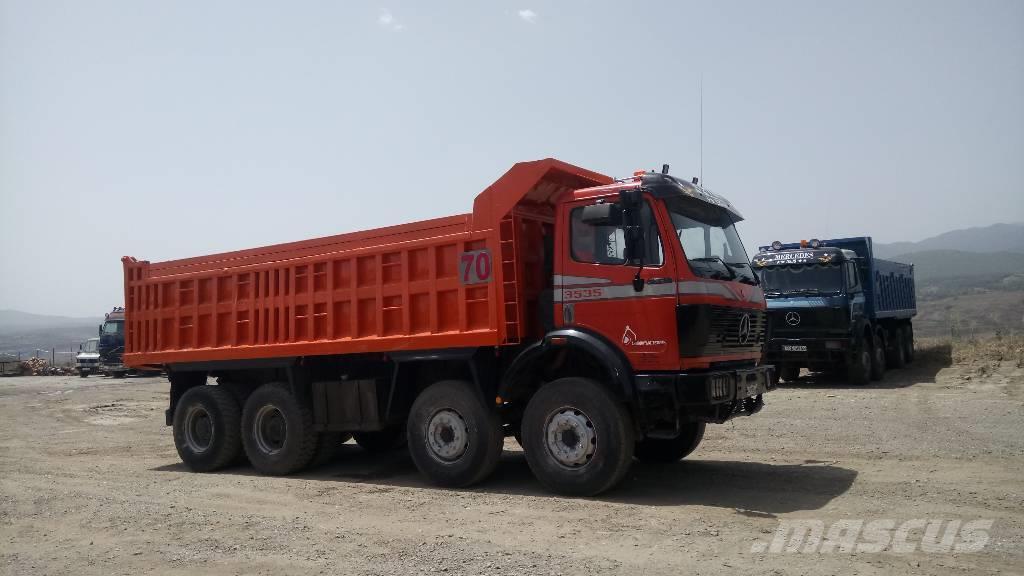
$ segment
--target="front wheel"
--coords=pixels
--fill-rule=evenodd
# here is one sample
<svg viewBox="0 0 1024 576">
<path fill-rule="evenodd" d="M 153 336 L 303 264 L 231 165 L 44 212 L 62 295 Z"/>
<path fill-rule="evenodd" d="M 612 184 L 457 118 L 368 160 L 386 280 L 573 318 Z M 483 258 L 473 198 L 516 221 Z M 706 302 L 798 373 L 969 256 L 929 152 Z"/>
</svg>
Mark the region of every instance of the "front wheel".
<svg viewBox="0 0 1024 576">
<path fill-rule="evenodd" d="M 407 420 L 407 440 L 410 454 L 417 468 L 432 482 L 440 486 L 461 487 L 476 483 L 490 475 L 497 466 L 502 452 L 503 433 L 498 413 L 484 404 L 479 394 L 468 381 L 439 381 L 430 386 L 416 397 Z"/>
<path fill-rule="evenodd" d="M 864 338 L 855 344 L 850 352 L 847 362 L 847 379 L 851 384 L 859 386 L 865 386 L 871 381 L 872 361 L 872 348 L 869 340 Z"/>
<path fill-rule="evenodd" d="M 702 422 L 686 423 L 678 437 L 671 439 L 646 438 L 637 443 L 635 453 L 637 459 L 644 461 L 667 463 L 674 462 L 686 457 L 698 447 L 704 436 L 706 424 Z"/>
<path fill-rule="evenodd" d="M 90 374 L 86 371 L 81 371 L 80 370 L 79 375 L 81 378 L 87 378 L 89 375 Z"/>
<path fill-rule="evenodd" d="M 635 448 L 632 420 L 625 406 L 598 382 L 584 378 L 569 377 L 556 380 L 541 387 L 527 404 L 522 423 L 522 433 L 526 458 L 531 469 L 540 482 L 552 491 L 569 495 L 596 495 L 613 487 L 621 481 L 630 467 Z"/>
</svg>

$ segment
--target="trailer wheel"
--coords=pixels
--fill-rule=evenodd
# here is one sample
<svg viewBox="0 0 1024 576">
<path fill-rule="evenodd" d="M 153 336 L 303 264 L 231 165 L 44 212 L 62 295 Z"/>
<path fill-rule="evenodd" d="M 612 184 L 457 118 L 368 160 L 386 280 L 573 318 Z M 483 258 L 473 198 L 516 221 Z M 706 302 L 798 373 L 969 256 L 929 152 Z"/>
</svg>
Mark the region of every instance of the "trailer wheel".
<svg viewBox="0 0 1024 576">
<path fill-rule="evenodd" d="M 191 388 L 184 393 L 176 405 L 173 423 L 173 434 L 176 448 L 183 463 L 192 470 L 198 472 L 213 471 L 235 462 L 241 450 L 240 431 L 240 409 L 233 396 L 224 388 L 202 385 Z"/>
<path fill-rule="evenodd" d="M 915 353 L 913 327 L 909 323 L 902 328 L 903 336 L 904 355 L 906 363 L 910 363 L 913 362 Z"/>
<path fill-rule="evenodd" d="M 356 432 L 352 435 L 359 446 L 364 449 L 372 453 L 381 453 L 393 450 L 402 447 L 406 442 L 406 431 L 401 425 L 378 431 L 366 432 Z"/>
<path fill-rule="evenodd" d="M 609 489 L 619 483 L 628 471 L 634 454 L 635 444 L 631 417 L 625 406 L 598 382 L 584 378 L 570 377 L 556 380 L 541 387 L 527 404 L 522 423 L 522 433 L 526 458 L 531 469 L 539 481 L 552 491 L 570 495 L 596 495 Z"/>
<path fill-rule="evenodd" d="M 866 385 L 870 382 L 872 373 L 872 347 L 870 341 L 863 336 L 851 349 L 847 362 L 847 379 L 852 385 L 862 386 Z"/>
<path fill-rule="evenodd" d="M 410 454 L 418 469 L 432 482 L 441 486 L 462 487 L 481 481 L 495 470 L 502 452 L 503 438 L 501 423 L 497 413 L 485 405 L 471 384 L 464 381 L 440 381 L 426 388 L 414 401 L 407 421 L 407 436 Z"/>
<path fill-rule="evenodd" d="M 694 451 L 703 439 L 706 425 L 704 422 L 686 423 L 679 436 L 672 439 L 646 438 L 637 443 L 635 453 L 637 459 L 643 461 L 666 463 L 674 462 L 686 457 Z"/>
<path fill-rule="evenodd" d="M 796 364 L 786 363 L 779 366 L 779 374 L 781 379 L 789 383 L 792 383 L 797 381 L 799 377 L 800 367 Z"/>
<path fill-rule="evenodd" d="M 886 355 L 889 368 L 898 369 L 902 368 L 906 365 L 903 329 L 898 328 L 892 331 L 892 344 L 891 348 Z"/>
<path fill-rule="evenodd" d="M 257 388 L 247 399 L 242 415 L 242 439 L 246 454 L 255 469 L 264 474 L 273 475 L 284 475 L 300 470 L 311 462 L 316 450 L 318 436 L 314 429 L 311 408 L 292 394 L 284 384 L 270 383 Z"/>
<path fill-rule="evenodd" d="M 883 379 L 886 368 L 886 360 L 885 343 L 880 333 L 876 333 L 871 341 L 873 346 L 871 368 L 871 380 L 878 381 Z"/>
</svg>

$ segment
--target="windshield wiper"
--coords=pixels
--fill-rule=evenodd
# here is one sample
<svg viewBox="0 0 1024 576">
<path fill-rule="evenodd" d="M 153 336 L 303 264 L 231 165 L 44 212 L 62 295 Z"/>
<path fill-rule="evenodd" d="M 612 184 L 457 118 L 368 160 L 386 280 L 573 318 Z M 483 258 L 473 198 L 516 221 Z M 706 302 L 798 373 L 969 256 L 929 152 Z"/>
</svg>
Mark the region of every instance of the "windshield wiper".
<svg viewBox="0 0 1024 576">
<path fill-rule="evenodd" d="M 691 258 L 690 261 L 707 262 L 711 262 L 716 261 L 721 263 L 730 276 L 725 279 L 731 280 L 737 278 L 737 273 L 725 260 L 718 256 L 710 256 L 712 257 L 696 258 Z"/>
</svg>

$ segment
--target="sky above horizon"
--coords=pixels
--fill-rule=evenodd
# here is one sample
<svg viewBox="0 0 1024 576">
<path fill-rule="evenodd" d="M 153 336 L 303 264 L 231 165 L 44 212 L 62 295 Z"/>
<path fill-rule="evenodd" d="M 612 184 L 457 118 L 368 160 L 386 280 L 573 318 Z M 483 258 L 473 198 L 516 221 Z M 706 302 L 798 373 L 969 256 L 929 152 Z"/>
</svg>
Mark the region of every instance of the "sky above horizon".
<svg viewBox="0 0 1024 576">
<path fill-rule="evenodd" d="M 870 235 L 880 242 L 914 241 L 955 229 L 1024 219 L 1024 2 L 603 2 L 591 0 L 493 2 L 339 1 L 0 1 L 0 271 L 0 309 L 92 317 L 122 303 L 121 255 L 156 261 L 277 243 L 468 212 L 474 196 L 517 161 L 554 157 L 617 177 L 670 163 L 673 174 L 688 178 L 702 172 L 707 187 L 727 197 L 747 218 L 738 228 L 747 246 L 798 238 Z M 699 83 L 703 83 L 703 165 L 701 169 Z"/>
</svg>

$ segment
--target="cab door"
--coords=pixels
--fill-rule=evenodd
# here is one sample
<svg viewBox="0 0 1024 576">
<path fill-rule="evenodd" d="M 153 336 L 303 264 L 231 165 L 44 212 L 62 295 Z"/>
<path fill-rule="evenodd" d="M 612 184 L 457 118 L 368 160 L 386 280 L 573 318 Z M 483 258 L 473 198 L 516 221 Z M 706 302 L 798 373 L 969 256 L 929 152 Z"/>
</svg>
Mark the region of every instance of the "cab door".
<svg viewBox="0 0 1024 576">
<path fill-rule="evenodd" d="M 644 231 L 645 255 L 642 268 L 639 261 L 627 262 L 625 258 L 625 228 L 621 225 L 596 225 L 582 222 L 583 207 L 596 203 L 593 199 L 563 204 L 559 217 L 559 263 L 554 280 L 556 326 L 586 330 L 601 336 L 624 352 L 636 370 L 678 369 L 678 346 L 676 334 L 676 304 L 677 300 L 674 243 L 663 242 L 668 220 L 646 197 L 639 211 L 640 226 Z M 638 270 L 644 286 L 637 292 L 633 282 Z M 607 203 L 618 203 L 618 198 L 610 198 Z"/>
</svg>

